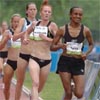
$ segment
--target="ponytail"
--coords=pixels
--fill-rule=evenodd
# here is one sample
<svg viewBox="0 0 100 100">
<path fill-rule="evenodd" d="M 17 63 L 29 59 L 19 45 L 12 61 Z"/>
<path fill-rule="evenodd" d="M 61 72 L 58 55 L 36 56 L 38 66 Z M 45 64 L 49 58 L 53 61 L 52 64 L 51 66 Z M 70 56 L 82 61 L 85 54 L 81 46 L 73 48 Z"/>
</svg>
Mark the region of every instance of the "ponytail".
<svg viewBox="0 0 100 100">
<path fill-rule="evenodd" d="M 49 4 L 48 0 L 43 0 L 43 3 L 41 4 L 40 11 L 42 10 L 44 6 L 48 6 L 51 7 L 52 10 L 52 6 Z"/>
</svg>

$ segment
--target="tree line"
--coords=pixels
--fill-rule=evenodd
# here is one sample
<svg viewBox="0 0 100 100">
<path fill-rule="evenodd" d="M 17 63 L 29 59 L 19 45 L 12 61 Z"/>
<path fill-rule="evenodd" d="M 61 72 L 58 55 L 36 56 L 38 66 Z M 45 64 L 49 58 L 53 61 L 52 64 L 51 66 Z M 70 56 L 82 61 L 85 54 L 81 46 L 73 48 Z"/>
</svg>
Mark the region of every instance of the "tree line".
<svg viewBox="0 0 100 100">
<path fill-rule="evenodd" d="M 64 24 L 68 23 L 69 19 L 69 11 L 71 7 L 76 6 L 82 7 L 84 11 L 83 16 L 83 20 L 82 22 L 90 28 L 92 32 L 93 37 L 95 41 L 100 41 L 100 9 L 99 11 L 100 7 L 100 1 L 98 0 L 49 0 L 49 2 L 52 6 L 53 8 L 53 12 L 51 20 L 55 21 L 58 25 L 58 26 L 62 26 Z M 0 24 L 3 20 L 7 20 L 9 23 L 9 20 L 12 14 L 17 13 L 19 13 L 23 16 L 21 17 L 25 16 L 25 7 L 28 2 L 35 2 L 37 6 L 39 12 L 40 9 L 40 6 L 42 2 L 42 0 L 0 0 Z M 39 18 L 39 13 L 37 14 L 37 18 Z"/>
</svg>

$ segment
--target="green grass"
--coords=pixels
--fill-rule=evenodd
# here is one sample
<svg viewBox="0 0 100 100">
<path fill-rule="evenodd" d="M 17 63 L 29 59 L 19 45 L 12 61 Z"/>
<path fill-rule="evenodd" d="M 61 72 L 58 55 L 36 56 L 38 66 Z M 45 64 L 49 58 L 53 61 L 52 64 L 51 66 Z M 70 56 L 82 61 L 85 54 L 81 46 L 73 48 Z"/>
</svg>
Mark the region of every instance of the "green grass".
<svg viewBox="0 0 100 100">
<path fill-rule="evenodd" d="M 43 90 L 40 95 L 44 100 L 61 100 L 61 98 L 63 94 L 63 89 L 61 81 L 59 75 L 52 72 L 51 71 L 49 75 L 46 83 Z M 91 92 L 89 100 L 92 100 L 93 97 L 96 91 L 95 91 L 99 84 L 100 78 L 100 70 L 97 77 L 96 76 L 95 85 L 94 84 L 93 88 Z M 24 84 L 28 89 L 31 89 L 32 88 L 32 84 L 29 72 L 27 70 L 26 75 L 26 76 Z"/>
<path fill-rule="evenodd" d="M 41 97 L 45 100 L 61 100 L 62 95 L 63 93 L 63 89 L 61 81 L 59 75 L 52 72 L 51 71 L 48 77 L 47 81 L 40 95 L 41 95 Z M 26 78 L 24 84 L 27 88 L 31 89 L 32 88 L 32 84 L 31 79 L 28 71 L 26 74 Z"/>
</svg>

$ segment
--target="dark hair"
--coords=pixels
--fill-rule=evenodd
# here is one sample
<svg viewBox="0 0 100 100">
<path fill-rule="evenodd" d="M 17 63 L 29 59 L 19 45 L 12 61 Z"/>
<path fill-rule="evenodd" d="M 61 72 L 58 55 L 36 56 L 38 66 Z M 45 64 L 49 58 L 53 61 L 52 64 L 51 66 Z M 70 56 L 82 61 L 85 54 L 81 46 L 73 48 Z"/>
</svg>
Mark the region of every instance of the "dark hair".
<svg viewBox="0 0 100 100">
<path fill-rule="evenodd" d="M 80 7 L 76 6 L 71 8 L 69 13 L 72 14 L 72 12 L 73 12 L 75 8 L 82 8 Z"/>
<path fill-rule="evenodd" d="M 26 5 L 26 10 L 28 10 L 30 4 L 31 5 L 32 4 L 36 6 L 37 5 L 33 2 L 31 2 Z M 26 15 L 27 17 L 27 12 Z"/>
<path fill-rule="evenodd" d="M 26 6 L 26 11 L 27 9 L 28 11 L 29 5 L 34 4 L 36 7 L 36 4 L 32 2 L 28 3 Z"/>
</svg>

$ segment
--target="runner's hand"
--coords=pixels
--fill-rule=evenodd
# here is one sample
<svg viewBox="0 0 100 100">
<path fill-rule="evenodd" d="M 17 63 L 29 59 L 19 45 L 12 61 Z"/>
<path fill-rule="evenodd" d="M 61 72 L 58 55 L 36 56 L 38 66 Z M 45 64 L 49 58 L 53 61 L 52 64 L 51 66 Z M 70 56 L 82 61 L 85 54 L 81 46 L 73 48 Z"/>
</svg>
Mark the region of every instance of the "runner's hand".
<svg viewBox="0 0 100 100">
<path fill-rule="evenodd" d="M 86 60 L 86 54 L 85 53 L 80 56 L 83 58 L 81 59 Z"/>
<path fill-rule="evenodd" d="M 23 44 L 27 45 L 27 43 L 28 45 L 30 40 L 25 38 L 23 41 Z"/>
</svg>

